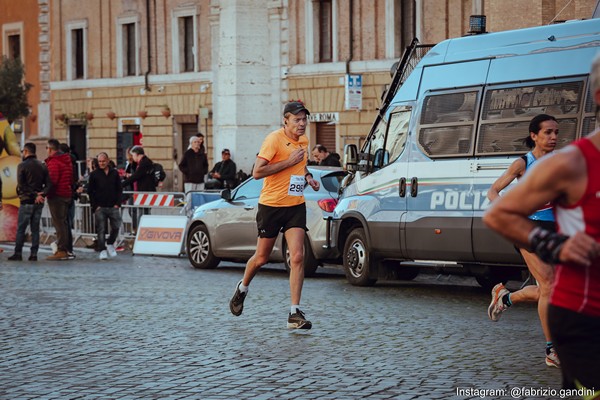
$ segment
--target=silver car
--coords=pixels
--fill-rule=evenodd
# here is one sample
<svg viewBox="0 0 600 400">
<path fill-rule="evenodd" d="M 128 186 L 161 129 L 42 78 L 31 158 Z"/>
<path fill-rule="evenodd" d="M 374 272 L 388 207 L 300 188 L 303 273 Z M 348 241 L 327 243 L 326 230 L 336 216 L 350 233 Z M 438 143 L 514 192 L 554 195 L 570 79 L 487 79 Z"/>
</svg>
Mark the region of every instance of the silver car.
<svg viewBox="0 0 600 400">
<path fill-rule="evenodd" d="M 188 258 L 194 268 L 207 269 L 216 268 L 221 260 L 245 262 L 253 255 L 256 249 L 258 234 L 256 220 L 258 201 L 263 183 L 263 179 L 250 178 L 232 190 L 226 189 L 221 192 L 221 199 L 204 204 L 195 210 L 187 229 L 186 244 Z M 334 255 L 331 251 L 324 248 L 327 240 L 327 223 L 326 218 L 330 216 L 337 203 L 338 191 L 341 181 L 346 174 L 341 168 L 309 166 L 309 170 L 320 183 L 320 188 L 317 192 L 308 187 L 304 192 L 307 211 L 307 229 L 305 240 L 305 276 L 313 275 L 320 264 Z M 283 262 L 289 270 L 289 254 L 284 237 L 280 232 L 270 257 L 270 262 Z"/>
</svg>

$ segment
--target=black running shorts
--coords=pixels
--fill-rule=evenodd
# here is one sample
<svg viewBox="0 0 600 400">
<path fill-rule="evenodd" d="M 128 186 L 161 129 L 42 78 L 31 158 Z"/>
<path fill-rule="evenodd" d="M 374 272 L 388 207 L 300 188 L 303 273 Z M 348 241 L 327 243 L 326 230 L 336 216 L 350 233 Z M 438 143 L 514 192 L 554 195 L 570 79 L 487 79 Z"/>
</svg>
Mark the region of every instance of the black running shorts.
<svg viewBox="0 0 600 400">
<path fill-rule="evenodd" d="M 598 363 L 600 359 L 600 340 L 598 340 L 598 332 L 600 332 L 600 318 L 585 315 L 557 306 L 549 305 L 548 312 L 548 321 L 552 340 L 560 361 L 563 378 L 563 386 L 567 389 L 574 389 L 576 381 L 588 389 L 600 390 L 600 375 L 598 371 Z"/>
<path fill-rule="evenodd" d="M 258 230 L 258 236 L 262 238 L 273 238 L 277 236 L 280 231 L 284 232 L 289 229 L 297 227 L 306 230 L 306 207 L 304 203 L 295 206 L 285 207 L 273 207 L 259 204 L 256 218 Z"/>
</svg>

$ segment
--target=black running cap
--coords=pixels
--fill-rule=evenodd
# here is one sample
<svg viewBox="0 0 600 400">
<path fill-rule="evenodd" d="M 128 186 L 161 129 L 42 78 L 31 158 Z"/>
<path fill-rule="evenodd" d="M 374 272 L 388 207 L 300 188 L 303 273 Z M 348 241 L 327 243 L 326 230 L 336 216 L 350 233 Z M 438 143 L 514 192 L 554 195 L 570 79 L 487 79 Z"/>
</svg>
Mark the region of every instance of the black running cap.
<svg viewBox="0 0 600 400">
<path fill-rule="evenodd" d="M 291 113 L 295 115 L 302 111 L 305 111 L 307 115 L 311 115 L 309 111 L 302 102 L 297 101 L 293 101 L 287 103 L 284 108 L 283 113 L 284 117 L 287 113 Z"/>
</svg>

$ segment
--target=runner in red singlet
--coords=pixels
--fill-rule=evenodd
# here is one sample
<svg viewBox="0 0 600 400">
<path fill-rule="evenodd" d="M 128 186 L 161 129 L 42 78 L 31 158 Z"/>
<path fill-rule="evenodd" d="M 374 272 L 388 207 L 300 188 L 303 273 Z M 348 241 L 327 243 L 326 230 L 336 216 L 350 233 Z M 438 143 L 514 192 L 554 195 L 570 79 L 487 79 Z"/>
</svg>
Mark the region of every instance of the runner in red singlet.
<svg viewBox="0 0 600 400">
<path fill-rule="evenodd" d="M 600 129 L 537 164 L 514 189 L 495 201 L 484 216 L 484 222 L 507 238 L 534 251 L 542 260 L 556 265 L 555 280 L 548 313 L 551 336 L 560 359 L 563 376 L 563 383 L 566 388 L 584 388 L 589 392 L 584 394 L 586 399 L 600 398 L 600 370 L 598 366 L 600 357 Z M 558 228 L 557 234 L 536 225 L 526 217 L 549 200 L 554 203 Z M 595 103 L 600 106 L 600 56 L 594 60 L 590 76 L 591 90 Z"/>
</svg>

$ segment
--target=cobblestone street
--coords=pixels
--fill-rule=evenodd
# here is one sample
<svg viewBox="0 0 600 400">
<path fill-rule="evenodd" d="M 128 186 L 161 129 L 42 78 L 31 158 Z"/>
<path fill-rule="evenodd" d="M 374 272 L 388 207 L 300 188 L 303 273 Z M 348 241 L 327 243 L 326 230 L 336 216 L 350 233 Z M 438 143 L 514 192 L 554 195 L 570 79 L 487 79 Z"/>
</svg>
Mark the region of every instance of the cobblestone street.
<svg viewBox="0 0 600 400">
<path fill-rule="evenodd" d="M 193 270 L 186 259 L 132 256 L 126 252 L 107 262 L 98 261 L 95 253 L 79 251 L 77 260 L 66 262 L 8 263 L 7 259 L 8 247 L 0 257 L 0 288 L 2 295 L 2 315 L 0 319 L 0 399 L 242 399 L 314 399 L 421 399 L 482 398 L 478 396 L 457 396 L 457 388 L 509 389 L 516 387 L 560 389 L 560 371 L 546 366 L 543 357 L 544 341 L 534 305 L 514 307 L 497 324 L 489 321 L 486 312 L 490 294 L 477 286 L 471 278 L 423 275 L 410 282 L 383 282 L 370 289 L 350 286 L 340 270 L 330 268 L 305 282 L 302 305 L 314 328 L 309 331 L 290 331 L 285 327 L 290 298 L 287 277 L 282 266 L 262 270 L 251 286 L 242 317 L 233 317 L 227 303 L 242 272 L 242 264 L 225 263 L 215 270 Z M 507 391 L 506 396 L 488 396 L 483 398 L 513 398 Z M 546 396 L 525 396 L 516 398 L 542 398 Z"/>
</svg>

